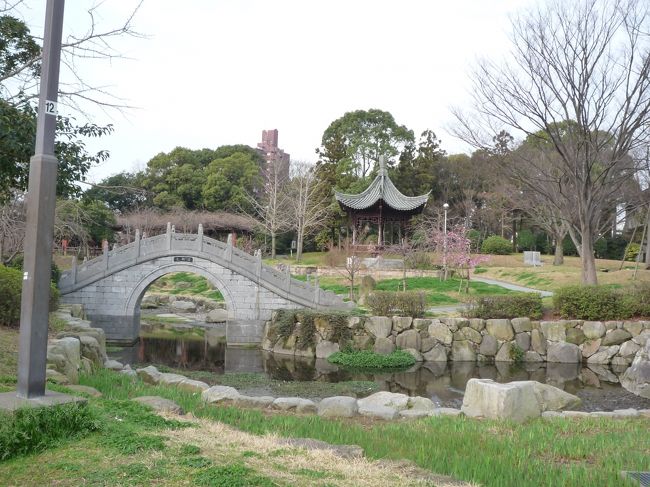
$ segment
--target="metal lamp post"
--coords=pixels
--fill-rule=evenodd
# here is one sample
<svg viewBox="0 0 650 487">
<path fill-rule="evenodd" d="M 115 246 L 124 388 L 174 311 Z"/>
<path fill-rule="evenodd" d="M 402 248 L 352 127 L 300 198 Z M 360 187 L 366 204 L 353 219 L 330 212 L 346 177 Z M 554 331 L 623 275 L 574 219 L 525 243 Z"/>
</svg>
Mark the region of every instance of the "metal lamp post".
<svg viewBox="0 0 650 487">
<path fill-rule="evenodd" d="M 27 219 L 24 249 L 24 268 L 21 307 L 17 396 L 23 399 L 38 398 L 45 395 L 47 342 L 54 216 L 56 200 L 57 168 L 58 162 L 54 154 L 58 87 L 64 4 L 64 0 L 47 0 L 46 13 L 35 152 L 30 162 L 27 202 Z"/>
<path fill-rule="evenodd" d="M 444 234 L 443 245 L 443 259 L 444 279 L 446 280 L 448 276 L 447 265 L 447 213 L 449 206 L 448 202 L 443 204 L 444 214 L 444 223 L 443 230 Z"/>
</svg>

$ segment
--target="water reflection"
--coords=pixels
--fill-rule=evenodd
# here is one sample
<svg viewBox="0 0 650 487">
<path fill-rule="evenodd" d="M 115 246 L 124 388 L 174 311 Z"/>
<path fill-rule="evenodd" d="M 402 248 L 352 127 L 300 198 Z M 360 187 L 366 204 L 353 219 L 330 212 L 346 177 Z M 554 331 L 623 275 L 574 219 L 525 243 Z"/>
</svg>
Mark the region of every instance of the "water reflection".
<svg viewBox="0 0 650 487">
<path fill-rule="evenodd" d="M 274 354 L 255 349 L 227 348 L 225 344 L 206 335 L 205 339 L 184 339 L 142 338 L 136 346 L 122 349 L 111 356 L 125 363 L 136 364 L 153 363 L 183 369 L 215 372 L 214 384 L 218 381 L 218 374 L 243 372 L 252 373 L 263 373 L 273 379 L 287 381 L 315 381 L 336 382 L 354 380 L 376 381 L 382 390 L 429 397 L 442 406 L 459 406 L 468 380 L 472 378 L 492 379 L 498 382 L 507 382 L 519 380 L 534 380 L 552 385 L 582 397 L 587 402 L 585 409 L 628 407 L 650 407 L 650 401 L 632 395 L 619 386 L 619 376 L 625 370 L 614 370 L 608 367 L 576 364 L 529 363 L 516 366 L 512 364 L 500 362 L 488 365 L 480 365 L 474 362 L 432 363 L 417 364 L 406 371 L 386 373 L 354 372 L 342 369 L 326 360 Z"/>
</svg>

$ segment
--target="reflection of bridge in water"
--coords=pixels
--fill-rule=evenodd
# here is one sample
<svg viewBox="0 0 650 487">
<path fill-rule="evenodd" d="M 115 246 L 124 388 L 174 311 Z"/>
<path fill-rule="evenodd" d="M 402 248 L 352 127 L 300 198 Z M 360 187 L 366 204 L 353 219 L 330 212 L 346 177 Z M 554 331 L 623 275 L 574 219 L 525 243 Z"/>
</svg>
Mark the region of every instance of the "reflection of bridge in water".
<svg viewBox="0 0 650 487">
<path fill-rule="evenodd" d="M 137 345 L 123 349 L 111 357 L 124 363 L 165 365 L 183 370 L 198 370 L 215 373 L 213 381 L 203 375 L 200 379 L 210 383 L 216 383 L 220 374 L 229 373 L 259 373 L 280 381 L 307 381 L 338 382 L 354 380 L 376 381 L 380 389 L 431 398 L 441 406 L 460 407 L 467 381 L 471 378 L 481 378 L 504 382 L 519 380 L 534 380 L 552 385 L 583 398 L 585 409 L 591 410 L 633 407 L 650 407 L 650 401 L 633 395 L 620 386 L 618 377 L 625 371 L 599 365 L 584 367 L 580 364 L 538 363 L 528 363 L 517 366 L 503 361 L 488 365 L 471 362 L 426 362 L 400 372 L 373 373 L 353 372 L 343 370 L 324 359 L 318 359 L 275 354 L 259 350 L 228 347 L 223 343 L 216 343 L 208 335 L 204 340 L 198 339 L 187 340 L 179 339 L 143 338 Z M 272 391 L 259 384 L 241 392 L 253 395 L 274 395 Z"/>
<path fill-rule="evenodd" d="M 78 266 L 74 259 L 72 269 L 62 274 L 59 284 L 63 303 L 82 304 L 89 318 L 95 325 L 104 328 L 108 340 L 114 342 L 132 343 L 138 339 L 140 319 L 140 302 L 147 288 L 157 279 L 168 273 L 184 271 L 203 276 L 221 292 L 227 305 L 228 317 L 228 343 L 252 343 L 260 341 L 264 321 L 270 319 L 272 311 L 281 308 L 306 308 L 329 310 L 345 308 L 346 304 L 335 294 L 321 289 L 316 281 L 313 285 L 293 279 L 288 268 L 283 272 L 263 264 L 259 252 L 254 256 L 235 248 L 230 237 L 226 243 L 204 236 L 201 224 L 198 234 L 177 234 L 168 223 L 167 233 L 142 239 L 137 231 L 134 242 L 104 253 L 99 257 Z"/>
</svg>

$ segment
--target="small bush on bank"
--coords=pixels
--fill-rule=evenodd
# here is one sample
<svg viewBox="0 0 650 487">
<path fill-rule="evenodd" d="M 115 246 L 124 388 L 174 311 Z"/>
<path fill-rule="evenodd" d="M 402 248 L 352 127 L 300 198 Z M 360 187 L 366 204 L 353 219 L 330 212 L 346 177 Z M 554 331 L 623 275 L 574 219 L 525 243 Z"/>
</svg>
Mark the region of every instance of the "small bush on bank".
<svg viewBox="0 0 650 487">
<path fill-rule="evenodd" d="M 553 300 L 555 311 L 564 318 L 591 320 L 606 320 L 625 319 L 637 316 L 650 317 L 650 283 L 637 283 L 636 285 L 620 289 L 615 289 L 603 286 L 569 286 L 559 289 L 554 295 Z"/>
<path fill-rule="evenodd" d="M 366 303 L 372 314 L 378 316 L 389 316 L 393 315 L 408 316 L 415 318 L 419 318 L 423 317 L 426 309 L 426 296 L 424 292 L 418 291 L 375 291 L 368 295 Z"/>
<path fill-rule="evenodd" d="M 499 236 L 494 235 L 486 238 L 483 242 L 481 246 L 481 252 L 485 254 L 507 255 L 512 253 L 512 243 L 506 239 Z"/>
<path fill-rule="evenodd" d="M 99 429 L 99 423 L 90 410 L 86 405 L 69 404 L 53 407 L 31 408 L 20 409 L 12 414 L 0 413 L 0 461 L 16 456 L 41 451 L 54 444 L 59 440 L 82 436 L 92 431 Z"/>
<path fill-rule="evenodd" d="M 392 353 L 388 355 L 384 355 L 378 354 L 372 351 L 364 350 L 360 351 L 342 351 L 334 353 L 328 357 L 328 362 L 350 368 L 363 369 L 385 369 L 404 368 L 409 367 L 415 364 L 415 358 L 410 354 L 402 350 L 396 350 Z"/>
<path fill-rule="evenodd" d="M 628 261 L 635 261 L 639 253 L 641 248 L 639 244 L 635 243 L 630 243 L 625 252 L 625 260 Z"/>
<path fill-rule="evenodd" d="M 468 310 L 468 316 L 477 318 L 488 319 L 510 319 L 518 317 L 527 317 L 535 319 L 542 317 L 542 300 L 541 295 L 534 293 L 514 293 L 505 295 L 484 296 L 478 297 L 471 301 Z"/>
<path fill-rule="evenodd" d="M 22 271 L 10 268 L 0 265 L 0 325 L 11 327 L 17 327 L 20 319 L 21 294 L 22 288 Z M 59 294 L 58 289 L 52 284 L 50 290 L 50 300 L 49 307 L 51 311 L 55 310 L 58 306 Z"/>
</svg>

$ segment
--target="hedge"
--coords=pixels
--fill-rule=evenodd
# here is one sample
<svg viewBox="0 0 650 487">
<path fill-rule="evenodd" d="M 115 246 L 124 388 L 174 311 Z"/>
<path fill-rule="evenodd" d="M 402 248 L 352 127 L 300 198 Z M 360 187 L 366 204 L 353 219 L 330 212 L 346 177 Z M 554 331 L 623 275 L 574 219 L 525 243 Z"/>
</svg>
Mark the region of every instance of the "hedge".
<svg viewBox="0 0 650 487">
<path fill-rule="evenodd" d="M 22 281 L 22 271 L 10 268 L 0 265 L 0 325 L 4 326 L 15 327 L 19 326 L 20 316 Z M 50 294 L 50 301 L 49 306 L 51 311 L 56 309 L 58 304 L 59 293 L 55 286 L 51 283 Z"/>
<path fill-rule="evenodd" d="M 514 293 L 506 295 L 481 296 L 474 299 L 470 303 L 467 314 L 471 317 L 487 319 L 510 319 L 518 317 L 541 318 L 542 314 L 542 299 L 540 294 L 536 293 Z"/>
<path fill-rule="evenodd" d="M 377 316 L 388 316 L 393 315 L 410 316 L 414 318 L 419 318 L 423 317 L 426 309 L 426 296 L 424 292 L 420 291 L 374 291 L 366 298 L 366 304 L 373 314 Z"/>
<path fill-rule="evenodd" d="M 363 350 L 359 351 L 342 351 L 334 353 L 328 357 L 328 362 L 350 368 L 361 369 L 387 369 L 404 368 L 409 367 L 415 364 L 415 358 L 407 352 L 402 350 L 396 350 L 390 354 L 386 355 L 378 354 L 372 351 Z"/>
<path fill-rule="evenodd" d="M 487 237 L 483 242 L 481 246 L 481 252 L 485 254 L 507 255 L 511 254 L 513 250 L 512 243 L 508 240 L 502 237 L 493 235 L 494 236 Z"/>
<path fill-rule="evenodd" d="M 634 286 L 619 289 L 603 286 L 569 286 L 559 289 L 554 295 L 553 299 L 555 311 L 565 318 L 589 320 L 607 320 L 626 319 L 635 316 L 650 316 L 650 283 L 639 283 Z"/>
</svg>

